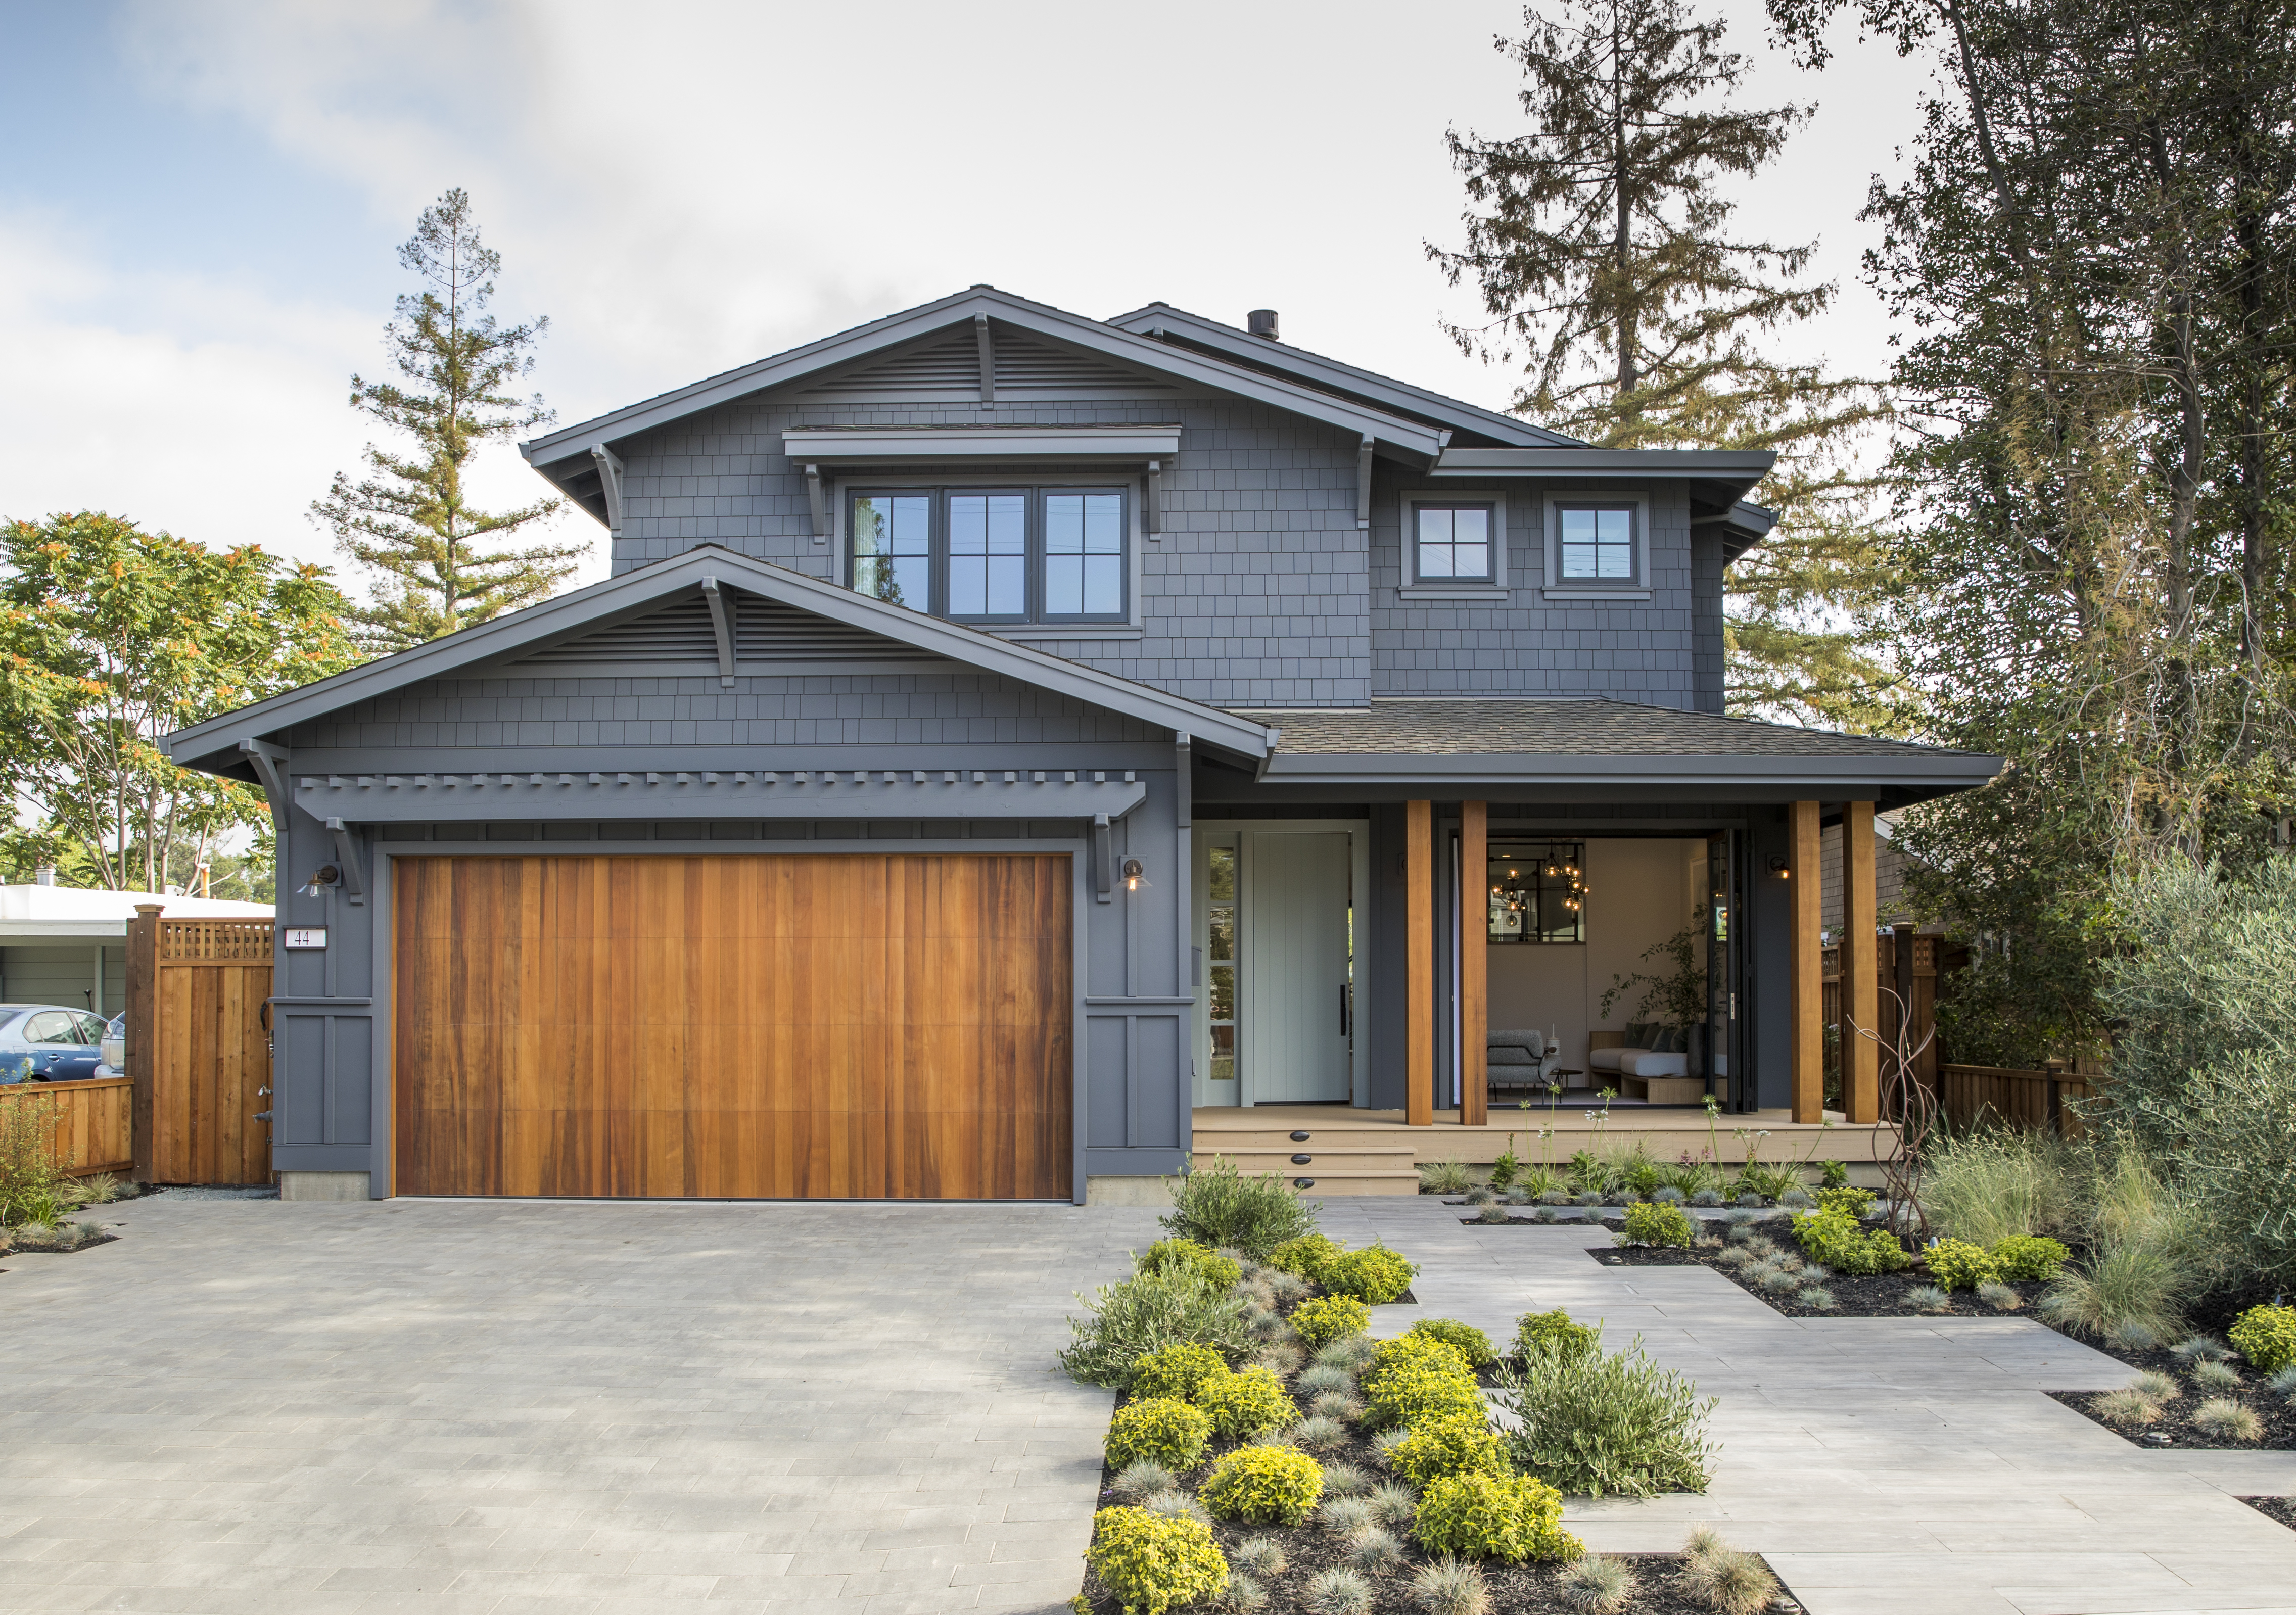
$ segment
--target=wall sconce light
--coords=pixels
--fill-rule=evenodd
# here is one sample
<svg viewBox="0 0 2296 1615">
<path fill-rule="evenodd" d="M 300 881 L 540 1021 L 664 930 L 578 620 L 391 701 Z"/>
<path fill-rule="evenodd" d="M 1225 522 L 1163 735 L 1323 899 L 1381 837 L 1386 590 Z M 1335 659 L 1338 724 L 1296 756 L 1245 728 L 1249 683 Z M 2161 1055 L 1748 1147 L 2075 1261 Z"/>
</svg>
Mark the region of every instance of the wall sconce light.
<svg viewBox="0 0 2296 1615">
<path fill-rule="evenodd" d="M 316 897 L 324 889 L 338 884 L 340 880 L 340 870 L 335 865 L 331 864 L 322 866 L 314 872 L 299 889 L 301 894 L 307 897 Z"/>
<path fill-rule="evenodd" d="M 1767 873 L 1778 879 L 1784 880 L 1791 878 L 1791 871 L 1788 858 L 1784 856 L 1773 854 L 1767 857 Z"/>
<path fill-rule="evenodd" d="M 1128 857 L 1124 860 L 1121 871 L 1125 887 L 1128 892 L 1137 891 L 1144 883 L 1144 867 L 1141 860 L 1135 857 Z"/>
</svg>

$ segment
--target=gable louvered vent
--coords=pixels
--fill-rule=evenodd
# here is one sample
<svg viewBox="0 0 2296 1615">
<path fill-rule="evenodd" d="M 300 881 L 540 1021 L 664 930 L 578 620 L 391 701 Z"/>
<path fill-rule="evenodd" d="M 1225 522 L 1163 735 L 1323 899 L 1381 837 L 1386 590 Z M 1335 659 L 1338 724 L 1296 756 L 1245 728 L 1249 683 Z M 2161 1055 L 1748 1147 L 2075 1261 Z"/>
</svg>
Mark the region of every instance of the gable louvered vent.
<svg viewBox="0 0 2296 1615">
<path fill-rule="evenodd" d="M 1168 385 L 1125 368 L 1093 354 L 1060 345 L 1001 324 L 995 327 L 995 368 L 998 394 L 1120 390 L 1128 394 L 1169 391 Z"/>
<path fill-rule="evenodd" d="M 729 589 L 725 596 L 732 613 L 736 663 L 926 661 L 937 660 L 932 653 L 773 600 Z M 631 620 L 596 628 L 556 645 L 529 653 L 518 665 L 549 667 L 636 665 L 686 662 L 703 664 L 696 671 L 717 671 L 717 641 L 705 600 L 698 593 Z"/>
<path fill-rule="evenodd" d="M 826 382 L 812 391 L 824 396 L 865 396 L 876 398 L 925 395 L 978 398 L 980 376 L 978 343 L 970 324 L 898 349 L 865 367 Z"/>
<path fill-rule="evenodd" d="M 936 660 L 931 652 L 763 597 L 742 595 L 734 620 L 736 662 Z"/>
<path fill-rule="evenodd" d="M 691 660 L 715 664 L 717 653 L 714 628 L 705 601 L 699 593 L 640 617 L 597 628 L 554 646 L 530 652 L 522 661 L 543 664 L 641 662 Z"/>
</svg>

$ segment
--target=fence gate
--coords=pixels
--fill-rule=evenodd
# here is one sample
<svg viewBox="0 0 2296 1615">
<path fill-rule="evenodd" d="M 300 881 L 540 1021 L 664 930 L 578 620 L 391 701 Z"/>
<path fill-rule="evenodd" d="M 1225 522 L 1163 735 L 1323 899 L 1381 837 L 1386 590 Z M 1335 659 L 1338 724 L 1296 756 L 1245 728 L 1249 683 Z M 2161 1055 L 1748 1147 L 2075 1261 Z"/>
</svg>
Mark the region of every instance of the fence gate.
<svg viewBox="0 0 2296 1615">
<path fill-rule="evenodd" d="M 127 985 L 127 1067 L 134 1087 L 135 1175 L 140 1182 L 182 1185 L 260 1184 L 272 1182 L 270 1128 L 257 1114 L 269 1111 L 269 1041 L 260 1021 L 272 983 L 273 924 L 260 921 L 164 919 L 156 909 L 140 912 L 129 928 Z"/>
</svg>

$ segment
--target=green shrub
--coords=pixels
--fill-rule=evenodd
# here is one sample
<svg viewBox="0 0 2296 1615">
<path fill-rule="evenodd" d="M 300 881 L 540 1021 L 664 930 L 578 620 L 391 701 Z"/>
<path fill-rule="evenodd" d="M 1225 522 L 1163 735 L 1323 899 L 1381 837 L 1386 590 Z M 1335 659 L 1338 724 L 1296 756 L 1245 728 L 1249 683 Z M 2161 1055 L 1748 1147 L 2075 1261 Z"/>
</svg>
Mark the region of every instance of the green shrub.
<svg viewBox="0 0 2296 1615">
<path fill-rule="evenodd" d="M 2042 1315 L 2076 1333 L 2116 1342 L 2156 1342 L 2174 1338 L 2183 1328 L 2185 1304 L 2196 1288 L 2196 1279 L 2172 1243 L 2141 1235 L 2125 1239 L 2104 1238 L 2079 1267 L 2065 1271 L 2040 1300 Z"/>
<path fill-rule="evenodd" d="M 2011 1281 L 2044 1282 L 2056 1279 L 2070 1253 L 2065 1246 L 2055 1239 L 2043 1236 L 2010 1235 L 1996 1242 L 1989 1252 L 2001 1278 Z"/>
<path fill-rule="evenodd" d="M 1217 1598 L 1228 1586 L 1228 1568 L 1208 1527 L 1190 1519 L 1157 1516 L 1139 1507 L 1118 1506 L 1102 1509 L 1095 1516 L 1095 1538 L 1086 1555 L 1087 1566 L 1131 1615 L 1165 1615 L 1168 1611 Z"/>
<path fill-rule="evenodd" d="M 1226 1290 L 1242 1281 L 1240 1264 L 1193 1240 L 1176 1237 L 1158 1242 L 1136 1258 L 1136 1275 L 1193 1278 L 1207 1288 Z"/>
<path fill-rule="evenodd" d="M 1899 1271 L 1912 1263 L 1896 1235 L 1883 1229 L 1866 1230 L 1844 1210 L 1828 1208 L 1811 1213 L 1796 1213 L 1792 1217 L 1795 1237 L 1807 1257 L 1843 1275 L 1865 1275 Z"/>
<path fill-rule="evenodd" d="M 1559 1308 L 1546 1313 L 1523 1315 L 1518 1321 L 1517 1354 L 1527 1358 L 1551 1352 L 1573 1357 L 1587 1355 L 1597 1349 L 1600 1331 L 1573 1322 L 1565 1311 Z"/>
<path fill-rule="evenodd" d="M 1745 1163 L 1739 1168 L 1731 1186 L 1740 1195 L 1751 1193 L 1767 1200 L 1775 1201 L 1790 1190 L 1801 1186 L 1800 1175 L 1793 1167 L 1752 1160 Z"/>
<path fill-rule="evenodd" d="M 1945 1238 L 1934 1242 L 1924 1252 L 1925 1266 L 1934 1282 L 1949 1292 L 1958 1290 L 1972 1290 L 1981 1283 L 1999 1281 L 2000 1275 L 1997 1264 L 1983 1248 L 1959 1239 Z"/>
<path fill-rule="evenodd" d="M 54 1095 L 19 1088 L 8 1103 L 0 1106 L 0 1228 L 12 1225 L 58 1225 L 82 1203 L 67 1176 L 76 1161 L 69 1153 L 59 1155 L 53 1146 L 58 1101 Z"/>
<path fill-rule="evenodd" d="M 1322 1470 L 1315 1459 L 1292 1447 L 1243 1446 L 1218 1458 L 1199 1492 L 1204 1504 L 1218 1518 L 1258 1523 L 1299 1524 L 1320 1500 L 1324 1487 Z"/>
<path fill-rule="evenodd" d="M 1201 1463 L 1211 1432 L 1211 1422 L 1203 1412 L 1182 1400 L 1168 1397 L 1152 1397 L 1130 1401 L 1115 1413 L 1103 1445 L 1108 1463 L 1117 1470 L 1141 1460 L 1152 1461 L 1177 1473 L 1190 1471 Z"/>
<path fill-rule="evenodd" d="M 1219 1157 L 1204 1171 L 1192 1169 L 1173 1185 L 1173 1210 L 1159 1220 L 1166 1231 L 1211 1249 L 1232 1248 L 1256 1260 L 1265 1260 L 1275 1246 L 1315 1230 L 1314 1209 L 1277 1174 L 1242 1176 L 1230 1160 Z"/>
<path fill-rule="evenodd" d="M 1223 1437 L 1236 1438 L 1251 1436 L 1293 1422 L 1300 1414 L 1275 1373 L 1266 1367 L 1253 1367 L 1207 1380 L 1198 1389 L 1195 1403 L 1210 1418 L 1214 1431 Z"/>
<path fill-rule="evenodd" d="M 1320 1285 L 1327 1264 L 1343 1253 L 1345 1246 L 1319 1233 L 1310 1233 L 1282 1242 L 1272 1249 L 1266 1258 L 1267 1265 Z"/>
<path fill-rule="evenodd" d="M 1623 1231 L 1613 1237 L 1616 1243 L 1629 1245 L 1676 1247 L 1687 1248 L 1696 1235 L 1693 1222 L 1687 1213 L 1675 1204 L 1639 1203 L 1627 1207 Z"/>
<path fill-rule="evenodd" d="M 1387 1377 L 1406 1370 L 1427 1369 L 1456 1374 L 1472 1381 L 1472 1370 L 1464 1351 L 1434 1333 L 1413 1330 L 1401 1336 L 1375 1343 L 1360 1376 L 1360 1388 L 1368 1395 Z"/>
<path fill-rule="evenodd" d="M 1837 1210 L 1846 1213 L 1854 1220 L 1861 1220 L 1872 1214 L 1874 1194 L 1869 1190 L 1841 1185 L 1824 1187 L 1817 1191 L 1815 1198 L 1818 1210 Z"/>
<path fill-rule="evenodd" d="M 1289 1315 L 1288 1323 L 1310 1349 L 1318 1349 L 1340 1336 L 1367 1331 L 1371 1314 L 1362 1301 L 1351 1296 L 1332 1296 L 1304 1301 Z"/>
<path fill-rule="evenodd" d="M 2244 1311 L 2227 1332 L 2230 1342 L 2256 1371 L 2271 1375 L 2296 1363 L 2296 1307 L 2259 1305 Z"/>
<path fill-rule="evenodd" d="M 1456 1320 L 1432 1317 L 1414 1323 L 1408 1333 L 1431 1336 L 1459 1352 L 1471 1370 L 1478 1371 L 1489 1366 L 1496 1361 L 1496 1353 L 1487 1335 L 1480 1330 Z"/>
<path fill-rule="evenodd" d="M 1598 1349 L 1578 1356 L 1550 1351 L 1529 1356 L 1522 1370 L 1502 1369 L 1496 1403 L 1515 1414 L 1520 1426 L 1501 1439 L 1516 1470 L 1542 1477 L 1572 1495 L 1648 1496 L 1662 1491 L 1704 1491 L 1713 1452 L 1703 1437 L 1714 1398 L 1700 1402 L 1688 1378 L 1648 1362 L 1636 1338 L 1626 1352 L 1605 1357 Z"/>
<path fill-rule="evenodd" d="M 1242 1356 L 1251 1349 L 1252 1336 L 1244 1318 L 1244 1300 L 1233 1293 L 1209 1291 L 1191 1278 L 1137 1277 L 1112 1286 L 1103 1286 L 1086 1300 L 1088 1317 L 1070 1319 L 1075 1340 L 1058 1357 L 1063 1370 L 1080 1382 L 1122 1390 L 1130 1386 L 1139 1358 L 1174 1344 L 1200 1343 L 1228 1355 Z"/>
<path fill-rule="evenodd" d="M 1423 1488 L 1439 1477 L 1472 1472 L 1505 1473 L 1505 1466 L 1497 1439 L 1480 1413 L 1472 1415 L 1454 1414 L 1423 1418 L 1407 1427 L 1403 1438 L 1388 1447 L 1386 1458 L 1390 1467 L 1414 1485 Z"/>
<path fill-rule="evenodd" d="M 1462 1160 L 1447 1160 L 1441 1161 L 1420 1164 L 1417 1169 L 1423 1192 L 1438 1194 L 1453 1194 L 1464 1193 L 1474 1185 L 1476 1181 L 1472 1168 Z"/>
<path fill-rule="evenodd" d="M 1366 1391 L 1363 1423 L 1374 1430 L 1411 1425 L 1429 1418 L 1456 1415 L 1481 1417 L 1483 1405 L 1480 1390 L 1472 1377 L 1456 1367 L 1441 1369 L 1411 1365 L 1382 1377 L 1375 1390 Z"/>
<path fill-rule="evenodd" d="M 1337 1294 L 1351 1295 L 1373 1306 L 1392 1303 L 1405 1293 L 1419 1268 L 1393 1250 L 1377 1244 L 1362 1250 L 1348 1252 L 1325 1263 L 1319 1281 L 1326 1290 Z"/>
<path fill-rule="evenodd" d="M 1229 1365 L 1218 1350 L 1201 1344 L 1183 1341 L 1148 1354 L 1137 1360 L 1130 1389 L 1135 1398 L 1168 1398 L 1193 1403 L 1202 1382 L 1229 1373 Z"/>
<path fill-rule="evenodd" d="M 1423 1493 L 1413 1518 L 1413 1535 L 1429 1552 L 1466 1559 L 1494 1559 L 1518 1564 L 1529 1560 L 1569 1560 L 1583 1553 L 1583 1544 L 1561 1528 L 1562 1494 L 1553 1486 L 1531 1477 L 1472 1473 L 1437 1479 Z"/>
</svg>

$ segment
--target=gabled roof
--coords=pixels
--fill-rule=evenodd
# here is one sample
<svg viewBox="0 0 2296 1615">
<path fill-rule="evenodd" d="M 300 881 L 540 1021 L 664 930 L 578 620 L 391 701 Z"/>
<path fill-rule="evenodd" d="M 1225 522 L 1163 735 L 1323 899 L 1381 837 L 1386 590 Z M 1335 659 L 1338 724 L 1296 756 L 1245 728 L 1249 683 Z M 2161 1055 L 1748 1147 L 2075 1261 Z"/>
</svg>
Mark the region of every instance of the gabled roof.
<svg viewBox="0 0 2296 1615">
<path fill-rule="evenodd" d="M 1131 365 L 1267 404 L 1372 439 L 1384 448 L 1429 461 L 1441 449 L 1443 431 L 1428 422 L 1253 370 L 980 285 L 753 363 L 632 406 L 545 434 L 520 446 L 529 463 L 549 476 L 553 466 L 572 463 L 586 465 L 591 445 L 603 443 L 610 448 L 630 438 L 733 400 L 853 364 L 865 357 L 972 321 L 975 315 Z"/>
<path fill-rule="evenodd" d="M 874 635 L 894 646 L 957 661 L 1172 730 L 1254 760 L 1267 756 L 1275 737 L 1256 722 L 952 622 L 918 613 L 714 545 L 704 545 L 675 557 L 369 663 L 171 734 L 162 742 L 176 763 L 236 778 L 248 778 L 248 765 L 238 750 L 242 740 L 265 740 L 354 705 L 424 681 L 498 671 L 504 662 L 535 657 L 544 676 L 553 670 L 540 653 L 687 596 L 701 598 L 705 578 L 795 609 L 835 627 Z"/>
<path fill-rule="evenodd" d="M 1505 447 L 1586 447 L 1583 441 L 1507 414 L 1494 412 L 1276 340 L 1261 337 L 1159 302 L 1109 320 L 1110 325 L 1211 354 L 1255 371 L 1284 376 L 1300 383 Z"/>
</svg>

